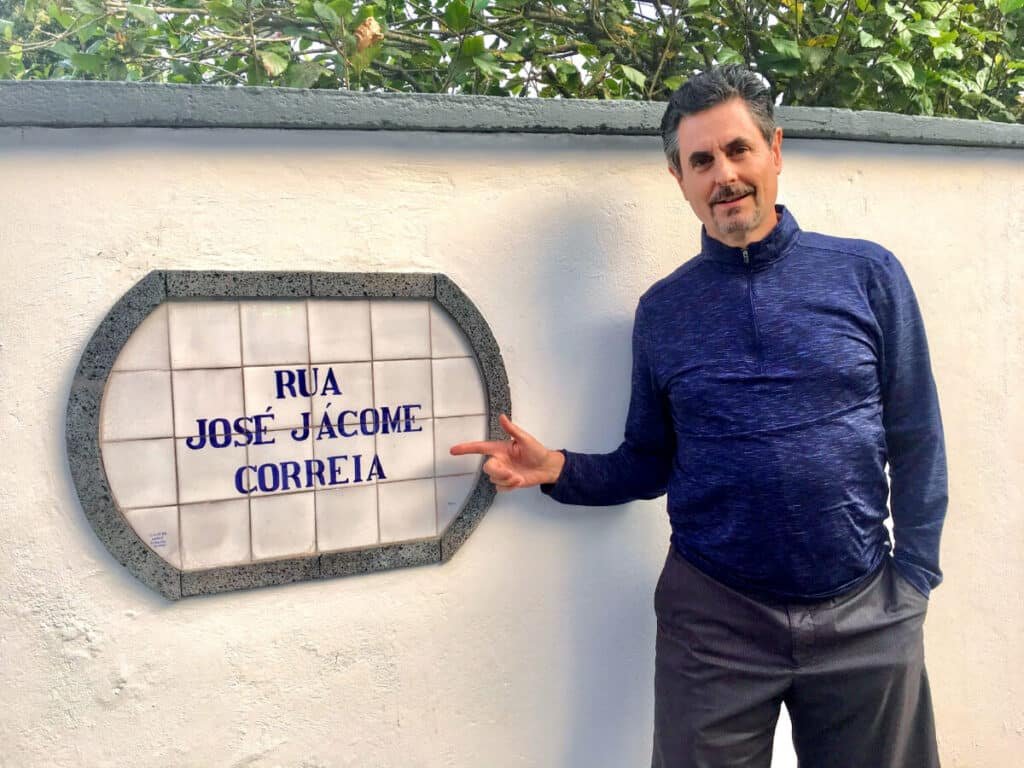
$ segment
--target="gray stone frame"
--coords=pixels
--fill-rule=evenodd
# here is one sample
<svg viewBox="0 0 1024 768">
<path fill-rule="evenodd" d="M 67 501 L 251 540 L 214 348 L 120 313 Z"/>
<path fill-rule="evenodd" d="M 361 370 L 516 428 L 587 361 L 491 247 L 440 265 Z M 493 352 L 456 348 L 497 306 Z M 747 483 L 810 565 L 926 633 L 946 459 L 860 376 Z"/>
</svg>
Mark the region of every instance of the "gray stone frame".
<svg viewBox="0 0 1024 768">
<path fill-rule="evenodd" d="M 490 439 L 502 439 L 503 433 L 498 422 L 499 413 L 512 414 L 508 379 L 499 347 L 483 315 L 451 279 L 440 273 L 356 273 L 188 270 L 150 272 L 118 300 L 88 341 L 76 371 L 66 411 L 66 445 L 71 474 L 86 517 L 103 545 L 130 573 L 169 599 L 395 568 L 445 562 L 450 559 L 477 526 L 495 496 L 495 488 L 482 473 L 458 515 L 443 533 L 433 539 L 198 571 L 180 571 L 160 557 L 143 542 L 114 503 L 102 463 L 99 444 L 100 404 L 107 378 L 119 352 L 144 319 L 166 300 L 188 298 L 278 298 L 301 297 L 374 298 L 423 298 L 436 301 L 446 309 L 469 340 L 481 369 L 487 391 Z"/>
<path fill-rule="evenodd" d="M 0 81 L 0 127 L 35 127 L 57 129 L 128 127 L 404 131 L 492 133 L 496 132 L 660 136 L 660 121 L 666 102 L 583 99 L 525 99 L 500 96 L 363 92 L 262 87 L 235 88 L 226 86 L 92 81 L 28 81 Z M 892 143 L 1024 149 L 1024 126 L 957 118 L 917 116 L 833 108 L 779 106 L 775 114 L 787 138 L 847 140 Z"/>
</svg>

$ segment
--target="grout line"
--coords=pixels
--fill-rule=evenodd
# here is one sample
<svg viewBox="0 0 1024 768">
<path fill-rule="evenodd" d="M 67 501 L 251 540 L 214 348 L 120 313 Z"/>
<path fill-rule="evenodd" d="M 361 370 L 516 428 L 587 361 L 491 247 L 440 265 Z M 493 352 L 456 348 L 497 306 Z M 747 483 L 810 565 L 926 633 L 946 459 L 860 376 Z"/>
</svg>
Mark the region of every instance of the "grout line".
<svg viewBox="0 0 1024 768">
<path fill-rule="evenodd" d="M 376 371 L 376 363 L 374 359 L 374 344 L 372 299 L 367 299 L 367 308 L 370 337 L 371 375 L 371 391 L 372 407 L 377 408 L 375 385 Z M 381 544 L 380 501 L 379 484 L 374 483 L 377 487 L 375 494 L 376 498 L 377 536 L 377 544 Z M 374 447 L 374 455 L 377 456 L 377 436 L 373 435 Z"/>
<path fill-rule="evenodd" d="M 248 411 L 247 402 L 247 396 L 244 373 L 245 363 L 243 333 L 241 300 L 236 300 L 235 303 L 238 315 L 239 347 L 240 360 L 241 366 L 240 371 L 243 399 L 243 416 Z M 249 561 L 251 564 L 254 560 L 253 547 L 253 529 L 251 497 L 247 496 L 246 502 L 249 525 Z M 246 446 L 246 455 L 248 463 L 248 446 Z"/>
<path fill-rule="evenodd" d="M 246 368 L 278 368 L 282 366 L 307 364 L 312 365 L 312 361 L 287 361 L 273 364 L 231 365 L 187 366 L 169 368 L 153 367 L 111 370 L 111 373 L 121 374 L 126 373 L 161 372 L 167 372 L 174 371 L 178 372 L 226 370 Z M 352 360 L 339 360 L 331 362 L 323 361 L 314 361 L 318 365 L 343 365 L 374 362 L 374 359 L 354 359 Z M 427 359 L 421 356 L 407 356 L 391 358 L 378 358 L 375 362 L 396 362 Z M 443 360 L 476 359 L 471 355 L 459 355 L 445 356 L 441 355 L 429 359 Z"/>
<path fill-rule="evenodd" d="M 101 444 L 110 444 L 164 440 L 170 439 L 176 441 L 198 436 L 194 434 L 188 435 L 155 435 L 142 437 L 106 439 L 100 440 Z M 458 419 L 482 417 L 486 418 L 487 414 L 482 412 L 442 416 L 443 417 L 433 416 L 422 419 L 419 421 L 450 421 Z M 288 432 L 300 428 L 300 424 L 282 426 L 267 430 L 267 434 Z M 355 435 L 338 437 L 333 440 L 341 441 L 372 436 L 359 433 Z M 314 443 L 318 442 L 330 442 L 330 438 L 320 441 L 314 436 L 317 430 L 311 421 L 310 436 Z M 345 427 L 358 427 L 360 423 L 358 419 L 343 422 Z M 231 434 L 235 436 L 245 434 L 242 432 L 237 432 L 232 429 Z M 243 447 L 241 446 L 224 446 L 228 447 Z M 251 441 L 248 445 L 255 445 Z"/>
<path fill-rule="evenodd" d="M 426 302 L 428 326 L 428 348 L 430 361 L 429 365 L 430 369 L 431 418 L 436 418 L 434 400 L 433 359 L 432 308 L 433 300 Z M 437 506 L 437 452 L 436 448 L 437 438 L 436 420 L 433 426 L 431 444 L 433 477 L 434 505 L 434 536 L 438 535 L 439 521 Z"/>
<path fill-rule="evenodd" d="M 307 297 L 304 303 L 306 322 L 307 343 L 306 347 L 307 353 L 307 365 L 308 375 L 311 375 L 312 364 L 311 343 L 310 298 Z M 313 490 L 314 532 L 314 553 L 319 554 L 318 525 L 316 490 L 314 486 Z M 310 434 L 307 438 L 310 440 L 309 451 L 310 456 L 315 457 L 314 447 L 312 437 L 313 407 L 313 402 L 314 398 L 311 395 L 309 405 Z M 313 290 L 310 286 L 310 294 Z"/>
<path fill-rule="evenodd" d="M 175 503 L 177 507 L 177 525 L 179 570 L 183 570 L 185 558 L 184 551 L 184 539 L 181 518 L 180 489 L 180 477 L 177 454 L 177 444 L 174 434 L 171 435 L 175 478 Z M 174 389 L 174 372 L 172 360 L 171 315 L 170 307 L 167 308 L 167 316 L 168 364 L 172 366 L 169 374 L 171 393 L 171 422 L 172 434 L 176 432 L 176 419 Z"/>
</svg>

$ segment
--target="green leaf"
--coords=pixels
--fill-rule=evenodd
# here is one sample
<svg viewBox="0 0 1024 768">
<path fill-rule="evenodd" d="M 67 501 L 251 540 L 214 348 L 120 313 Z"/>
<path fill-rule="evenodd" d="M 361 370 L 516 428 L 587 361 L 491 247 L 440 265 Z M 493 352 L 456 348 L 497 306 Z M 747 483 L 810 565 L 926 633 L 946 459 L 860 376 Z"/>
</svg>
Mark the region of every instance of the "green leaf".
<svg viewBox="0 0 1024 768">
<path fill-rule="evenodd" d="M 485 40 L 483 36 L 477 35 L 464 40 L 461 51 L 461 56 L 465 58 L 471 58 L 483 54 L 486 49 Z"/>
<path fill-rule="evenodd" d="M 222 19 L 237 20 L 241 19 L 242 15 L 240 9 L 223 2 L 212 1 L 206 4 L 207 10 L 215 17 Z"/>
<path fill-rule="evenodd" d="M 331 7 L 324 3 L 317 1 L 313 5 L 314 10 L 319 19 L 325 23 L 333 29 L 340 26 L 340 17 Z"/>
<path fill-rule="evenodd" d="M 646 76 L 642 73 L 634 68 L 620 64 L 619 67 L 624 77 L 638 87 L 643 88 L 646 81 Z"/>
<path fill-rule="evenodd" d="M 931 0 L 921 0 L 919 6 L 925 15 L 930 18 L 935 18 L 941 11 L 942 7 L 938 2 L 934 2 Z"/>
<path fill-rule="evenodd" d="M 741 64 L 746 64 L 744 56 L 734 49 L 729 47 L 723 47 L 717 54 L 716 58 L 719 64 L 728 64 L 732 63 Z"/>
<path fill-rule="evenodd" d="M 473 61 L 481 72 L 489 77 L 500 78 L 504 75 L 504 71 L 493 61 L 481 56 L 474 56 Z"/>
<path fill-rule="evenodd" d="M 918 34 L 933 38 L 938 37 L 942 34 L 941 30 L 937 27 L 935 23 L 929 19 L 924 19 L 912 22 L 907 24 L 907 28 Z"/>
<path fill-rule="evenodd" d="M 90 15 L 101 15 L 105 13 L 102 6 L 92 0 L 73 0 L 73 5 L 80 13 Z"/>
<path fill-rule="evenodd" d="M 150 26 L 156 26 L 162 23 L 160 16 L 152 9 L 148 7 L 139 5 L 132 5 L 130 4 L 126 6 L 128 13 L 143 23 Z"/>
<path fill-rule="evenodd" d="M 446 25 L 454 32 L 461 32 L 465 30 L 468 25 L 470 18 L 470 12 L 466 5 L 460 0 L 451 0 L 445 9 L 444 18 Z"/>
<path fill-rule="evenodd" d="M 1003 14 L 1008 15 L 1024 7 L 1024 0 L 999 0 L 999 9 Z"/>
<path fill-rule="evenodd" d="M 686 80 L 685 76 L 677 75 L 665 79 L 662 84 L 667 88 L 673 91 L 679 88 Z"/>
<path fill-rule="evenodd" d="M 915 74 L 913 66 L 908 62 L 899 60 L 888 56 L 884 62 L 897 76 L 905 86 L 909 86 L 914 82 Z M 879 59 L 880 63 L 884 57 L 880 57 Z"/>
<path fill-rule="evenodd" d="M 288 60 L 271 51 L 261 50 L 256 52 L 261 64 L 269 77 L 278 77 L 288 68 Z"/>
<path fill-rule="evenodd" d="M 772 47 L 781 55 L 785 57 L 798 60 L 800 57 L 800 51 L 798 43 L 794 40 L 782 38 L 772 37 L 770 40 Z"/>
<path fill-rule="evenodd" d="M 859 35 L 860 43 L 862 47 L 870 49 L 876 49 L 884 46 L 884 42 L 880 40 L 864 30 L 860 30 Z"/>
<path fill-rule="evenodd" d="M 469 0 L 468 9 L 472 15 L 477 15 L 488 7 L 489 0 Z"/>
<path fill-rule="evenodd" d="M 324 70 L 322 66 L 313 62 L 294 62 L 289 65 L 285 74 L 284 82 L 286 86 L 296 88 L 308 88 L 319 79 Z"/>
<path fill-rule="evenodd" d="M 688 6 L 688 11 L 695 11 L 709 7 L 710 3 L 710 0 L 691 0 Z"/>
<path fill-rule="evenodd" d="M 600 55 L 600 52 L 596 45 L 588 43 L 580 43 L 578 46 L 578 51 L 580 55 L 591 57 L 596 57 Z"/>
<path fill-rule="evenodd" d="M 10 62 L 10 58 L 6 56 L 0 56 L 0 78 L 4 77 L 10 72 L 11 66 Z"/>
<path fill-rule="evenodd" d="M 75 68 L 91 74 L 99 74 L 103 71 L 104 59 L 101 55 L 74 52 L 70 58 L 72 64 Z"/>
<path fill-rule="evenodd" d="M 77 49 L 65 41 L 61 40 L 54 44 L 50 47 L 50 51 L 64 58 L 69 59 L 76 53 L 78 53 Z"/>
</svg>

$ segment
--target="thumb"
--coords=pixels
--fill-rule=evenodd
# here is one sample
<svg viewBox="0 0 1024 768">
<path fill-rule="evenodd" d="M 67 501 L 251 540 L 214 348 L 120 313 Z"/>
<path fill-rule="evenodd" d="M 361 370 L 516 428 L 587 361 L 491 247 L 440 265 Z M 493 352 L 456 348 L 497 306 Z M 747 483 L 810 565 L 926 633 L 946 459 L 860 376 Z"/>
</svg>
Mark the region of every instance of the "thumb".
<svg viewBox="0 0 1024 768">
<path fill-rule="evenodd" d="M 529 433 L 514 423 L 505 415 L 501 414 L 499 417 L 499 422 L 504 431 L 515 440 L 524 443 L 531 442 L 536 442 L 536 439 Z"/>
</svg>

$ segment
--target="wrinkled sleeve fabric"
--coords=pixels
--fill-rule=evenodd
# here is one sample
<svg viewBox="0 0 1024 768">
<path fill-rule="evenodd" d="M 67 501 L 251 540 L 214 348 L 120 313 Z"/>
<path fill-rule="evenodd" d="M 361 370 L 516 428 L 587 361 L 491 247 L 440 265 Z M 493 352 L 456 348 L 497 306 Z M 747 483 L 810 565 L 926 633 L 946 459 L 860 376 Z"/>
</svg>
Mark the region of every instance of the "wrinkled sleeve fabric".
<svg viewBox="0 0 1024 768">
<path fill-rule="evenodd" d="M 884 429 L 890 477 L 890 505 L 895 543 L 894 564 L 902 575 L 926 597 L 942 580 L 939 558 L 940 537 L 947 509 L 948 483 L 944 436 L 936 387 L 932 374 L 925 330 L 918 303 L 906 273 L 895 256 L 887 252 L 870 290 L 873 310 L 881 331 L 880 374 Z"/>
<path fill-rule="evenodd" d="M 623 442 L 612 453 L 588 454 L 563 450 L 566 460 L 557 483 L 541 485 L 541 490 L 556 500 L 565 504 L 598 506 L 619 504 L 634 500 L 655 498 L 665 493 L 672 465 L 675 444 L 670 411 L 666 399 L 657 387 L 649 341 L 649 333 L 641 302 L 637 307 L 632 337 L 632 354 L 631 396 Z"/>
</svg>

